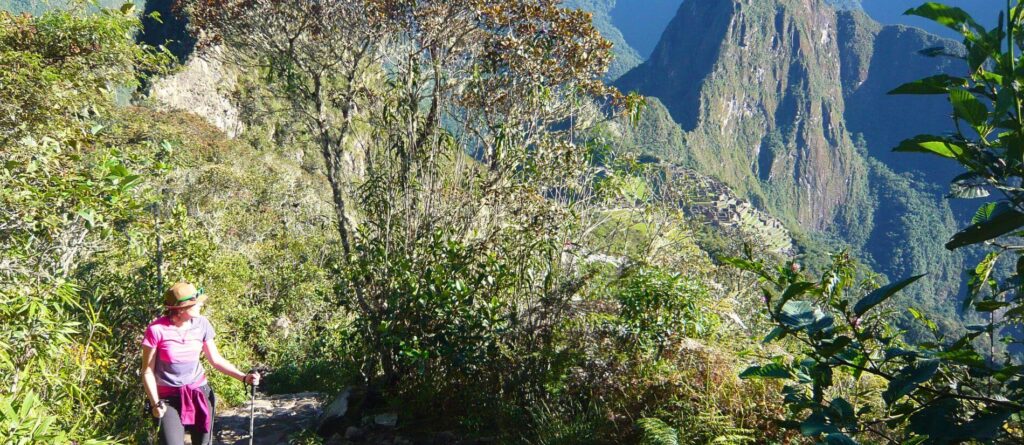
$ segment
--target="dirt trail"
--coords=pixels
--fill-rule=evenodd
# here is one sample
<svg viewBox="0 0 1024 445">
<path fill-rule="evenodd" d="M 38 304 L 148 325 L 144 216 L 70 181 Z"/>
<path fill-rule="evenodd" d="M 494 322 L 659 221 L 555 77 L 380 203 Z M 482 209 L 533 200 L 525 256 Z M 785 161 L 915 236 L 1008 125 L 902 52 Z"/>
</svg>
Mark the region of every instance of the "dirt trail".
<svg viewBox="0 0 1024 445">
<path fill-rule="evenodd" d="M 288 437 L 309 428 L 320 413 L 319 393 L 299 393 L 295 394 L 268 396 L 258 394 L 255 406 L 255 425 L 254 444 L 288 444 Z M 249 402 L 240 406 L 217 413 L 215 444 L 234 445 L 247 445 L 249 437 Z"/>
</svg>

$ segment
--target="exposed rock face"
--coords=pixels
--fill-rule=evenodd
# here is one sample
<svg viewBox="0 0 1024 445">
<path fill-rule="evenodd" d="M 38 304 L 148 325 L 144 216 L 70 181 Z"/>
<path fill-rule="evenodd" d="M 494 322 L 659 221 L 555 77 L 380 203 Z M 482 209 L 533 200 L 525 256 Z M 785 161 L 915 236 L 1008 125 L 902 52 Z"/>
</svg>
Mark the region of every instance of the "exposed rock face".
<svg viewBox="0 0 1024 445">
<path fill-rule="evenodd" d="M 684 2 L 649 60 L 617 81 L 618 87 L 659 98 L 686 133 L 682 138 L 687 149 L 668 159 L 684 162 L 717 177 L 777 215 L 811 229 L 826 227 L 839 216 L 834 209 L 849 202 L 854 188 L 864 188 L 867 173 L 851 142 L 854 135 L 863 135 L 868 153 L 898 173 L 919 172 L 930 182 L 944 183 L 959 171 L 955 163 L 923 163 L 921 157 L 890 151 L 902 140 L 919 133 L 943 133 L 950 128 L 948 104 L 942 96 L 890 96 L 885 93 L 903 83 L 936 74 L 962 71 L 962 67 L 951 58 L 928 58 L 917 53 L 921 49 L 938 46 L 962 51 L 962 45 L 904 25 L 881 26 L 854 5 L 839 11 L 822 0 L 693 0 Z"/>
<path fill-rule="evenodd" d="M 844 101 L 842 92 L 836 10 L 819 0 L 694 0 L 684 2 L 649 61 L 623 76 L 617 83 L 620 88 L 660 98 L 683 129 L 689 132 L 686 141 L 698 169 L 719 178 L 781 215 L 788 215 L 805 228 L 823 229 L 834 222 L 838 207 L 850 201 L 853 181 L 863 181 L 866 174 L 856 155 L 843 119 Z"/>
<path fill-rule="evenodd" d="M 959 171 L 955 164 L 916 154 L 894 153 L 890 150 L 903 139 L 924 133 L 941 134 L 951 129 L 949 104 L 943 96 L 890 96 L 885 93 L 906 82 L 941 73 L 963 74 L 964 68 L 951 58 L 926 58 L 917 51 L 940 45 L 956 51 L 961 45 L 903 25 L 881 26 L 853 5 L 840 11 L 824 0 L 688 0 L 684 2 L 648 61 L 621 77 L 616 86 L 653 97 L 637 128 L 623 128 L 619 145 L 628 150 L 643 152 L 715 177 L 744 198 L 782 220 L 786 226 L 827 232 L 847 243 L 868 265 L 894 279 L 922 272 L 930 273 L 908 293 L 916 306 L 947 308 L 958 293 L 963 257 L 943 250 L 934 236 L 954 233 L 958 225 L 952 214 L 973 205 L 965 201 L 956 202 L 952 209 L 942 200 L 946 182 Z"/>
<path fill-rule="evenodd" d="M 223 50 L 217 46 L 202 53 L 194 53 L 181 70 L 173 75 L 157 80 L 150 89 L 150 97 L 166 109 L 174 109 L 192 112 L 200 116 L 233 138 L 243 131 L 239 112 L 227 95 L 235 88 L 235 77 L 219 59 Z"/>
</svg>

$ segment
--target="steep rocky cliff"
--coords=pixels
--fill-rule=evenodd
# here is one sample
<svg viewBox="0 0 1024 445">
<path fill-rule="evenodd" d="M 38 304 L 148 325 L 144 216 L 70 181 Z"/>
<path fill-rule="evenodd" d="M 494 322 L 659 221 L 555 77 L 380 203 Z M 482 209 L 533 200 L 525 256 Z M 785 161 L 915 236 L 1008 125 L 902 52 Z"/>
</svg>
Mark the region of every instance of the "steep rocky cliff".
<svg viewBox="0 0 1024 445">
<path fill-rule="evenodd" d="M 677 122 L 688 132 L 686 140 L 697 168 L 717 176 L 777 214 L 810 229 L 825 229 L 837 219 L 838 208 L 856 198 L 853 193 L 862 188 L 851 185 L 866 178 L 866 171 L 855 152 L 843 118 L 845 104 L 842 92 L 836 10 L 819 0 L 754 1 L 750 0 L 692 0 L 684 3 L 649 60 L 617 81 L 618 87 L 661 98 Z"/>
<path fill-rule="evenodd" d="M 685 0 L 648 61 L 622 76 L 615 84 L 623 90 L 636 91 L 653 98 L 639 125 L 623 132 L 621 147 L 647 152 L 721 179 L 745 198 L 783 220 L 789 228 L 849 245 L 871 267 L 893 278 L 926 271 L 931 274 L 912 291 L 912 304 L 951 314 L 949 300 L 958 294 L 963 257 L 945 251 L 935 239 L 954 232 L 957 226 L 949 204 L 941 198 L 956 167 L 922 156 L 890 152 L 895 143 L 919 133 L 942 132 L 950 127 L 948 104 L 944 99 L 886 95 L 903 82 L 943 72 L 955 72 L 959 67 L 949 59 L 930 59 L 916 53 L 926 47 L 958 45 L 910 27 L 878 25 L 852 4 L 838 9 L 826 0 Z"/>
</svg>

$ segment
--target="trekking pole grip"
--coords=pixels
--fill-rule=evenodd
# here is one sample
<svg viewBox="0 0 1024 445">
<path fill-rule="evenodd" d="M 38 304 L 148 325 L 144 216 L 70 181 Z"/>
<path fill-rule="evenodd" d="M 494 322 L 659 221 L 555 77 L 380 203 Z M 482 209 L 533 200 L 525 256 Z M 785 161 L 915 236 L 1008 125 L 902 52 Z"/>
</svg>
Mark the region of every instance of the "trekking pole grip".
<svg viewBox="0 0 1024 445">
<path fill-rule="evenodd" d="M 243 379 L 243 384 L 248 387 L 250 393 L 255 394 L 257 384 L 256 386 L 254 379 L 246 379 L 245 377 L 249 377 L 257 372 L 257 368 L 251 368 L 244 378 Z"/>
</svg>

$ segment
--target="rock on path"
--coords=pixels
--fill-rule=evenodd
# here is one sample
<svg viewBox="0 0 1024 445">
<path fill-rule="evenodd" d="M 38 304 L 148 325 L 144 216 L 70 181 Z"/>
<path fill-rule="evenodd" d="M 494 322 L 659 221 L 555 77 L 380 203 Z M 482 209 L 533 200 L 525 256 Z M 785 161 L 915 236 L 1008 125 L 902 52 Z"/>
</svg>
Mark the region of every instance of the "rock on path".
<svg viewBox="0 0 1024 445">
<path fill-rule="evenodd" d="M 320 412 L 320 393 L 304 393 L 270 396 L 258 395 L 254 406 L 255 416 L 255 425 L 254 444 L 287 444 L 290 436 L 310 428 Z M 215 444 L 232 445 L 248 445 L 250 409 L 248 402 L 240 406 L 217 413 L 215 431 Z"/>
</svg>

